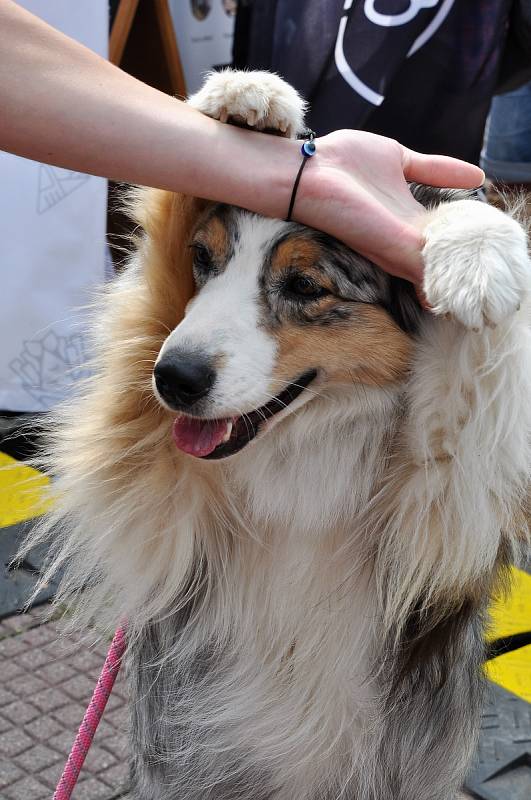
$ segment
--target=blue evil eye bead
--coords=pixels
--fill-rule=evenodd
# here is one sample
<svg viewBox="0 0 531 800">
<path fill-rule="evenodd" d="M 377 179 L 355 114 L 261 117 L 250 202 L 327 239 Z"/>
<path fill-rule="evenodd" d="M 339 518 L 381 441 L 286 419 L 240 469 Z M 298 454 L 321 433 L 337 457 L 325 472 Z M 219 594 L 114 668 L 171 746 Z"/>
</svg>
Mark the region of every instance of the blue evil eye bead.
<svg viewBox="0 0 531 800">
<path fill-rule="evenodd" d="M 316 146 L 313 140 L 314 139 L 303 142 L 301 149 L 301 152 L 304 157 L 310 157 L 314 155 L 316 151 Z"/>
</svg>

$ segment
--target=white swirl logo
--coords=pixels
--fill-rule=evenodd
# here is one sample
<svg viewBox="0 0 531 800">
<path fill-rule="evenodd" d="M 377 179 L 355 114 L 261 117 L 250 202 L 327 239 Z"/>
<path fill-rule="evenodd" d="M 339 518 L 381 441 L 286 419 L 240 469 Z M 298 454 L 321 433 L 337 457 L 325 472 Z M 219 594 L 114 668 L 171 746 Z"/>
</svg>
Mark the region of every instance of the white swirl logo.
<svg viewBox="0 0 531 800">
<path fill-rule="evenodd" d="M 391 27 L 405 25 L 417 16 L 419 12 L 425 9 L 432 8 L 438 4 L 439 0 L 410 0 L 410 4 L 408 8 L 402 12 L 395 14 L 387 14 L 381 13 L 376 10 L 376 6 L 377 0 L 365 0 L 364 7 L 365 14 L 368 19 L 375 24 L 384 27 Z"/>
<path fill-rule="evenodd" d="M 400 13 L 390 14 L 385 14 L 376 10 L 377 0 L 364 0 L 364 13 L 368 20 L 380 27 L 395 27 L 405 25 L 416 17 L 423 10 L 436 7 L 440 1 L 441 6 L 430 22 L 413 43 L 407 55 L 409 57 L 419 50 L 436 32 L 447 16 L 456 0 L 413 0 L 409 0 L 409 7 Z M 344 13 L 340 20 L 334 55 L 336 67 L 343 78 L 357 94 L 373 105 L 380 106 L 385 97 L 368 86 L 357 76 L 349 64 L 344 51 L 344 38 L 348 20 L 348 12 L 352 7 L 354 0 L 345 0 L 343 9 Z"/>
</svg>

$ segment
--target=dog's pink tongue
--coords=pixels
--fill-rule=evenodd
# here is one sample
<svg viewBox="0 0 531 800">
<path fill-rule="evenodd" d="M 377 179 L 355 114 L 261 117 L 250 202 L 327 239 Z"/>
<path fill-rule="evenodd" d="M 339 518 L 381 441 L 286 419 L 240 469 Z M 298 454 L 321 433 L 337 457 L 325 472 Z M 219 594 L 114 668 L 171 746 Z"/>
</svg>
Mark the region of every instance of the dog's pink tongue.
<svg viewBox="0 0 531 800">
<path fill-rule="evenodd" d="M 228 430 L 229 420 L 202 420 L 183 416 L 176 419 L 173 425 L 173 439 L 178 448 L 188 454 L 198 457 L 203 457 L 210 454 L 223 440 Z"/>
</svg>

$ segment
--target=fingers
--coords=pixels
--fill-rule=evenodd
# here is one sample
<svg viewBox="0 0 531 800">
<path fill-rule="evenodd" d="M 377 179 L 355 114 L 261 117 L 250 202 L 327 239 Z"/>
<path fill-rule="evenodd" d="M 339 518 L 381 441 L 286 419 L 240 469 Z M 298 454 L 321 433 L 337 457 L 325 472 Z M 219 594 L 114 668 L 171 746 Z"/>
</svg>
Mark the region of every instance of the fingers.
<svg viewBox="0 0 531 800">
<path fill-rule="evenodd" d="M 404 176 L 408 180 L 439 187 L 460 188 L 477 188 L 482 185 L 485 179 L 484 172 L 477 166 L 451 157 L 439 155 L 425 155 L 403 147 L 403 164 Z"/>
</svg>

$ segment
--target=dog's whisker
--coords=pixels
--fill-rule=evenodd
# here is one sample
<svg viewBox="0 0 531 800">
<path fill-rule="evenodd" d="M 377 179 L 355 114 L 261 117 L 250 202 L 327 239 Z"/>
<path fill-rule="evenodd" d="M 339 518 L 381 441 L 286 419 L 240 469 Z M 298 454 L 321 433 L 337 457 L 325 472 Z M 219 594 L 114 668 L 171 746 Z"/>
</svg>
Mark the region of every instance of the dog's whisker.
<svg viewBox="0 0 531 800">
<path fill-rule="evenodd" d="M 273 381 L 282 385 L 288 386 L 292 386 L 295 388 L 302 388 L 306 392 L 314 396 L 319 397 L 327 397 L 327 395 L 320 391 L 316 391 L 308 386 L 304 386 L 292 381 L 288 381 L 283 379 L 275 378 L 274 377 Z M 273 396 L 270 398 L 273 399 Z"/>
</svg>

